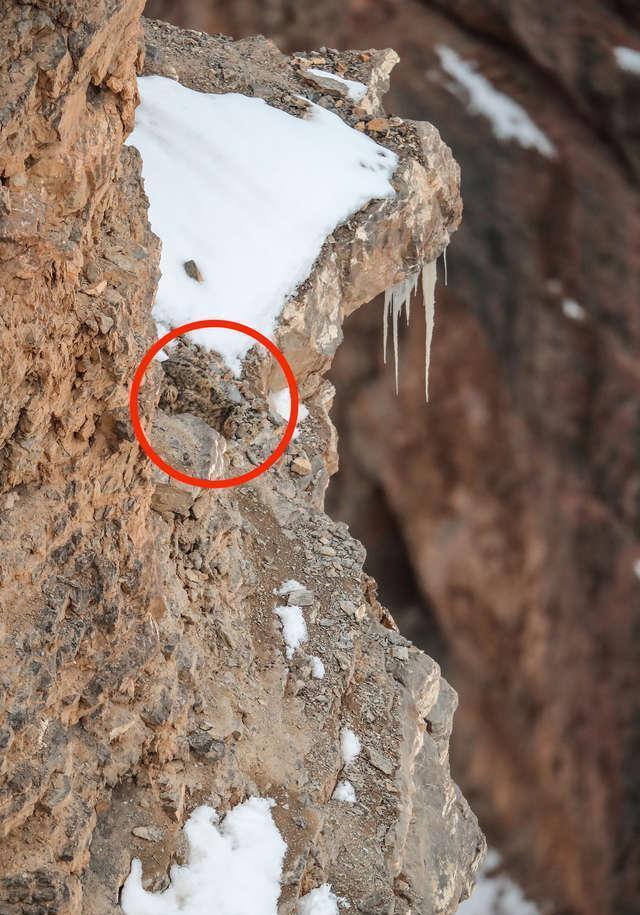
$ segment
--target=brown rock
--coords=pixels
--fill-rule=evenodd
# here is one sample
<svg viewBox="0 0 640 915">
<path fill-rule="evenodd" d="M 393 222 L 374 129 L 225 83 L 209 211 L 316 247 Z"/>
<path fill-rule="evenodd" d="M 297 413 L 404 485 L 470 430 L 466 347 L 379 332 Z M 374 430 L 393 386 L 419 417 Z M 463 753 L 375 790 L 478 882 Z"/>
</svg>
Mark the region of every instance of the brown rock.
<svg viewBox="0 0 640 915">
<path fill-rule="evenodd" d="M 449 893 L 444 907 L 430 895 L 423 912 L 451 915 L 470 887 L 484 847 L 476 821 L 454 789 L 445 758 L 425 757 L 422 781 L 413 777 L 426 742 L 424 722 L 446 688 L 436 664 L 416 650 L 399 675 L 387 668 L 392 643 L 380 609 L 361 621 L 338 610 L 338 600 L 364 607 L 370 587 L 362 572 L 364 549 L 322 512 L 324 489 L 337 460 L 329 386 L 321 380 L 340 340 L 342 317 L 374 296 L 416 257 L 434 256 L 458 223 L 460 207 L 455 163 L 440 142 L 441 165 L 427 170 L 420 154 L 400 153 L 396 199 L 374 202 L 341 229 L 342 243 L 326 245 L 295 304 L 287 302 L 277 332 L 314 419 L 300 430 L 300 451 L 315 474 L 303 484 L 283 461 L 246 488 L 199 495 L 193 514 L 194 493 L 159 478 L 139 447 L 126 419 L 131 377 L 155 335 L 151 312 L 158 272 L 159 243 L 150 231 L 137 151 L 121 144 L 132 123 L 139 50 L 139 2 L 98 3 L 72 4 L 53 20 L 41 8 L 16 3 L 0 26 L 3 48 L 9 49 L 8 116 L 0 131 L 0 158 L 12 205 L 2 220 L 0 366 L 8 394 L 0 408 L 0 610 L 2 618 L 0 745 L 2 752 L 0 898 L 18 911 L 79 915 L 116 915 L 118 894 L 135 854 L 142 856 L 146 886 L 162 888 L 169 866 L 181 852 L 179 826 L 196 805 L 210 799 L 224 812 L 252 793 L 278 797 L 277 823 L 289 847 L 281 903 L 290 909 L 310 884 L 327 881 L 356 908 L 404 906 L 395 878 L 403 873 L 402 893 L 416 893 L 439 862 L 446 861 Z M 143 423 L 157 449 L 190 474 L 208 477 L 225 444 L 211 424 L 223 419 L 209 394 L 225 390 L 233 409 L 232 459 L 271 448 L 275 431 L 268 415 L 269 370 L 256 357 L 235 389 L 220 361 L 185 343 L 190 358 L 150 366 L 139 401 Z M 283 107 L 302 89 L 298 68 L 265 39 L 235 42 L 147 23 L 145 71 L 169 73 L 201 91 L 249 91 Z M 363 765 L 358 818 L 329 801 L 340 769 L 339 728 L 351 722 L 368 746 L 382 740 L 391 774 Z M 278 587 L 296 576 L 315 597 L 322 623 L 306 610 L 309 638 L 299 656 L 285 658 L 281 629 L 272 623 Z M 426 858 L 409 855 L 406 842 L 418 807 L 444 823 Z M 306 676 L 307 654 L 327 661 L 325 681 Z M 81 292 L 87 284 L 107 283 L 101 294 Z M 98 279 L 82 271 L 89 263 L 101 265 Z"/>
</svg>

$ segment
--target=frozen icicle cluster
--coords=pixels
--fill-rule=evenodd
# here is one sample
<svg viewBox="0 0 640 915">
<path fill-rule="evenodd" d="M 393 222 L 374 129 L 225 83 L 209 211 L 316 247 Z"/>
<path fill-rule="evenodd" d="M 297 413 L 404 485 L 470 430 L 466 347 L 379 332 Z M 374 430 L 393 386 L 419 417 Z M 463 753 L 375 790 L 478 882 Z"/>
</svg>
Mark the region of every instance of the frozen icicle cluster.
<svg viewBox="0 0 640 915">
<path fill-rule="evenodd" d="M 428 403 L 429 397 L 428 380 L 429 376 L 430 354 L 434 325 L 435 303 L 436 262 L 435 260 L 401 281 L 385 291 L 383 318 L 383 351 L 385 365 L 387 357 L 388 323 L 391 316 L 395 371 L 395 389 L 398 394 L 398 372 L 399 368 L 398 347 L 398 321 L 404 308 L 407 324 L 409 323 L 411 298 L 416 289 L 421 275 L 422 279 L 422 291 L 425 310 L 426 335 L 425 370 L 425 395 Z M 446 276 L 446 254 L 445 256 L 445 278 Z"/>
<path fill-rule="evenodd" d="M 411 297 L 417 287 L 419 276 L 419 271 L 385 291 L 383 326 L 383 344 L 384 360 L 386 365 L 387 349 L 388 325 L 389 316 L 391 316 L 392 324 L 395 370 L 395 381 L 396 395 L 398 392 L 398 320 L 404 307 L 406 311 L 406 319 L 408 325 L 410 314 L 410 305 Z"/>
</svg>

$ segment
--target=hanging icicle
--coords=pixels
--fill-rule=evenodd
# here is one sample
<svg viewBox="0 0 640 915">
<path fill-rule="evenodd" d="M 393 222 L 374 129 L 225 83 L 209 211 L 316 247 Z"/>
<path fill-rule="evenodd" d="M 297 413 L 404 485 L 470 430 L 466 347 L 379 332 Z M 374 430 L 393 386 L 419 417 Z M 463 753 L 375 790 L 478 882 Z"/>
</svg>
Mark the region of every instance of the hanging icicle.
<svg viewBox="0 0 640 915">
<path fill-rule="evenodd" d="M 435 319 L 435 295 L 436 273 L 436 262 L 435 260 L 429 264 L 424 265 L 422 272 L 422 289 L 425 312 L 426 337 L 425 344 L 425 395 L 427 404 L 429 400 L 429 379 L 430 357 L 433 335 Z"/>
<path fill-rule="evenodd" d="M 421 275 L 419 270 L 404 280 L 385 291 L 383 311 L 383 358 L 386 365 L 387 358 L 388 324 L 390 317 L 392 322 L 392 333 L 394 356 L 396 395 L 398 392 L 399 364 L 398 339 L 398 320 L 405 308 L 407 325 L 409 324 L 411 296 L 415 293 Z M 428 402 L 428 378 L 431 342 L 433 337 L 436 270 L 435 261 L 422 267 L 422 290 L 425 307 L 426 331 L 426 350 L 425 363 L 426 377 L 425 382 L 426 398 Z M 446 250 L 445 252 L 445 277 L 446 275 Z"/>
</svg>

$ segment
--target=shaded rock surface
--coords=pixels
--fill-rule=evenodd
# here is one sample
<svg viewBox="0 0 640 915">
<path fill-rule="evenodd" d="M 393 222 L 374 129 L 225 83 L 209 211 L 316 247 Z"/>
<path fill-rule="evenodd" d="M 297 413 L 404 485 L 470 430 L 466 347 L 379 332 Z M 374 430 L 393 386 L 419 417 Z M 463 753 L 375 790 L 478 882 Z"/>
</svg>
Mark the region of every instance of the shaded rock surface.
<svg viewBox="0 0 640 915">
<path fill-rule="evenodd" d="M 134 120 L 136 68 L 171 76 L 204 91 L 243 91 L 297 112 L 296 95 L 319 98 L 302 74 L 306 62 L 285 56 L 262 38 L 235 43 L 148 22 L 144 44 L 135 0 L 67 5 L 54 16 L 35 6 L 11 3 L 0 29 L 0 44 L 10 52 L 0 72 L 5 107 L 0 127 L 3 204 L 0 226 L 2 408 L 0 414 L 0 608 L 2 615 L 0 758 L 0 910 L 8 915 L 105 915 L 119 911 L 118 894 L 134 854 L 142 859 L 147 887 L 163 888 L 169 864 L 184 854 L 180 827 L 194 806 L 208 802 L 222 814 L 252 793 L 275 798 L 275 820 L 288 845 L 280 910 L 291 914 L 298 896 L 326 881 L 362 915 L 452 913 L 471 886 L 485 847 L 477 822 L 450 777 L 447 750 L 455 699 L 437 664 L 401 636 L 362 569 L 365 549 L 323 511 L 324 492 L 337 463 L 335 432 L 328 415 L 334 389 L 322 378 L 340 341 L 342 318 L 400 277 L 416 262 L 438 256 L 460 218 L 457 165 L 433 128 L 424 142 L 411 124 L 395 123 L 382 140 L 400 154 L 395 200 L 373 203 L 328 239 L 310 278 L 284 309 L 277 338 L 296 372 L 309 415 L 282 462 L 247 488 L 189 493 L 189 504 L 159 501 L 158 477 L 133 437 L 126 404 L 134 369 L 156 334 L 150 313 L 158 273 L 159 243 L 149 229 L 138 154 L 121 145 Z M 178 426 L 188 424 L 195 451 L 183 467 L 197 469 L 222 456 L 236 472 L 258 464 L 282 435 L 283 422 L 268 409 L 268 393 L 279 380 L 263 356 L 251 355 L 240 383 L 232 384 L 223 366 L 190 345 L 150 368 L 140 396 L 142 424 L 176 452 Z M 292 577 L 302 584 L 309 640 L 288 660 L 275 608 L 277 587 Z M 370 85 L 367 105 L 382 116 L 378 94 L 388 76 L 387 55 L 346 53 L 343 69 Z M 345 724 L 357 733 L 365 750 L 348 770 L 358 801 L 353 806 L 331 799 L 342 769 L 339 734 Z M 354 126 L 360 117 L 350 104 L 338 111 Z M 324 677 L 313 676 L 313 658 L 323 661 Z"/>
<path fill-rule="evenodd" d="M 449 250 L 449 287 L 439 286 L 430 407 L 422 407 L 422 333 L 405 336 L 399 400 L 380 356 L 380 319 L 374 308 L 355 313 L 331 375 L 339 391 L 336 422 L 342 438 L 341 473 L 332 484 L 330 507 L 368 541 L 370 570 L 411 609 L 412 632 L 419 633 L 420 615 L 431 628 L 422 637 L 435 653 L 435 618 L 462 698 L 454 747 L 457 773 L 481 817 L 533 897 L 550 900 L 553 911 L 598 915 L 637 912 L 640 879 L 638 781 L 638 631 L 640 532 L 639 504 L 640 285 L 638 164 L 640 153 L 640 79 L 617 64 L 614 48 L 640 49 L 638 3 L 609 0 L 557 3 L 552 0 L 441 0 L 307 4 L 195 2 L 150 1 L 169 18 L 190 17 L 191 26 L 261 30 L 291 49 L 310 43 L 339 47 L 391 43 L 401 56 L 385 105 L 391 112 L 435 121 L 462 164 L 466 217 Z M 469 95 L 440 65 L 439 46 L 448 47 L 521 107 L 552 143 L 557 153 L 551 158 L 497 138 L 488 117 L 468 110 Z"/>
</svg>

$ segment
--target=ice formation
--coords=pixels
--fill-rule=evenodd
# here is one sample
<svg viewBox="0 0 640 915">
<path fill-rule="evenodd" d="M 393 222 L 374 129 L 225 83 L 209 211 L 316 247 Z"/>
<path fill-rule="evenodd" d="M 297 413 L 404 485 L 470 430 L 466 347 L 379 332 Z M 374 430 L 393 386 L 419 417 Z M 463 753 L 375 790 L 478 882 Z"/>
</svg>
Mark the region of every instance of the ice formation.
<svg viewBox="0 0 640 915">
<path fill-rule="evenodd" d="M 428 386 L 431 344 L 433 337 L 435 306 L 436 262 L 435 260 L 406 278 L 385 291 L 383 318 L 383 353 L 385 365 L 387 358 L 388 323 L 391 316 L 395 369 L 395 389 L 398 394 L 398 373 L 399 369 L 398 346 L 398 319 L 405 309 L 407 325 L 409 322 L 411 297 L 416 289 L 421 276 L 422 291 L 425 310 L 426 334 L 425 373 L 425 391 L 427 403 L 429 399 L 429 390 Z M 445 285 L 446 283 L 446 251 L 445 253 Z"/>
</svg>

